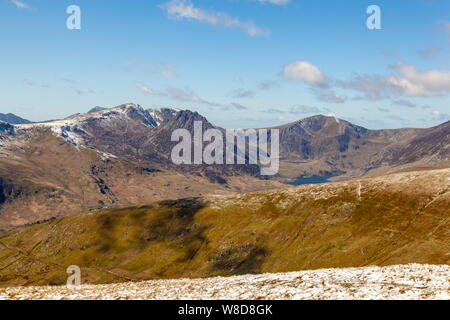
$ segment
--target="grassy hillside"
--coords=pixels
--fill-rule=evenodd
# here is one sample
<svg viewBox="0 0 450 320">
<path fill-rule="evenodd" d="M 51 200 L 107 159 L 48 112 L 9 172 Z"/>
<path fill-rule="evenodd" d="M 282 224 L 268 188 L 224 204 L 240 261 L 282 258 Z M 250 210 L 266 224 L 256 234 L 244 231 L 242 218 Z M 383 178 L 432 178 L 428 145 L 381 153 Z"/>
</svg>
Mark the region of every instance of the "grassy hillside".
<svg viewBox="0 0 450 320">
<path fill-rule="evenodd" d="M 0 286 L 25 285 L 64 284 L 67 277 L 66 268 L 72 264 L 82 267 L 82 282 L 101 283 L 160 278 L 199 277 L 267 272 L 282 272 L 329 267 L 342 267 L 412 263 L 450 264 L 450 169 L 430 171 L 402 173 L 357 181 L 299 187 L 229 196 L 216 196 L 161 202 L 147 206 L 85 213 L 58 219 L 42 224 L 0 234 Z"/>
</svg>

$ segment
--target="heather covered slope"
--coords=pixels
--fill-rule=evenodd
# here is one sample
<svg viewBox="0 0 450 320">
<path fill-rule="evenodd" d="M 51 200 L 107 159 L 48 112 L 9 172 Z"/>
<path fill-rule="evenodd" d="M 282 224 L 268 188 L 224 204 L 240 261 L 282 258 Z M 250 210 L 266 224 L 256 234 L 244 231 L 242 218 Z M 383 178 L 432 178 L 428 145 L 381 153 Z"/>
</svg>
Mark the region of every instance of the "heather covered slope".
<svg viewBox="0 0 450 320">
<path fill-rule="evenodd" d="M 296 271 L 310 269 L 415 263 L 430 264 L 450 264 L 449 246 L 450 240 L 450 169 L 402 173 L 355 181 L 291 188 L 228 196 L 218 195 L 205 198 L 162 202 L 147 206 L 85 213 L 51 221 L 47 223 L 0 234 L 0 282 L 1 286 L 63 284 L 67 276 L 65 270 L 70 264 L 82 267 L 83 282 L 103 283 L 162 278 L 225 276 L 251 273 Z"/>
</svg>

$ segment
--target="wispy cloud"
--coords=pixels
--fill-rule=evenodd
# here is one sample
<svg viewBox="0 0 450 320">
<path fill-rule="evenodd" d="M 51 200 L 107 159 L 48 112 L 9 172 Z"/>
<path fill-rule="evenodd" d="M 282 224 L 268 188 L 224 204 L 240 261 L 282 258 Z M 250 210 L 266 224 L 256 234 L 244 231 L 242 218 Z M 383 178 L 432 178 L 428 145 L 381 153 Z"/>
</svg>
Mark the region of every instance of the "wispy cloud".
<svg viewBox="0 0 450 320">
<path fill-rule="evenodd" d="M 239 111 L 248 110 L 248 107 L 247 107 L 243 105 L 238 103 L 233 102 L 227 105 L 223 105 L 222 107 L 222 110 L 227 111 L 234 109 Z"/>
<path fill-rule="evenodd" d="M 259 89 L 263 91 L 266 91 L 280 86 L 278 82 L 270 80 L 266 81 L 264 81 L 259 83 L 258 86 Z"/>
<path fill-rule="evenodd" d="M 182 88 L 171 87 L 167 87 L 164 91 L 160 91 L 154 90 L 147 86 L 139 82 L 134 82 L 134 86 L 141 92 L 146 94 L 168 98 L 173 100 L 185 102 L 190 102 L 202 104 L 212 106 L 220 106 L 220 104 L 208 101 L 202 98 L 197 94 L 189 88 L 182 89 Z"/>
<path fill-rule="evenodd" d="M 231 106 L 236 109 L 239 110 L 246 110 L 249 108 L 245 106 L 238 103 L 231 103 Z"/>
<path fill-rule="evenodd" d="M 11 4 L 12 3 L 19 9 L 31 9 L 31 7 L 27 4 L 21 1 L 15 0 L 11 0 Z"/>
<path fill-rule="evenodd" d="M 34 81 L 30 79 L 25 79 L 24 78 L 23 83 L 30 86 L 34 86 L 36 85 L 35 81 Z"/>
<path fill-rule="evenodd" d="M 285 111 L 278 109 L 272 108 L 268 108 L 270 109 L 266 109 L 259 111 L 263 113 L 276 114 L 284 114 L 285 112 Z"/>
<path fill-rule="evenodd" d="M 69 78 L 59 78 L 57 79 L 65 83 L 67 83 L 73 85 L 77 84 L 78 82 L 79 81 Z"/>
<path fill-rule="evenodd" d="M 429 70 L 419 70 L 414 66 L 400 62 L 392 66 L 393 74 L 384 76 L 378 75 L 355 75 L 352 79 L 347 81 L 337 80 L 336 85 L 344 89 L 356 90 L 364 94 L 355 98 L 359 99 L 363 99 L 372 101 L 389 98 L 395 96 L 418 97 L 435 97 L 450 93 L 450 71 L 433 69 Z"/>
<path fill-rule="evenodd" d="M 450 21 L 444 20 L 439 20 L 437 24 L 437 28 L 443 31 L 449 35 L 450 35 Z"/>
<path fill-rule="evenodd" d="M 262 36 L 269 36 L 270 32 L 267 28 L 259 27 L 252 21 L 242 21 L 238 18 L 230 16 L 226 13 L 213 11 L 207 11 L 194 6 L 194 4 L 189 0 L 172 0 L 159 6 L 161 9 L 165 10 L 169 17 L 175 19 L 182 19 L 195 20 L 201 23 L 228 28 L 235 28 L 243 30 L 249 35 L 253 37 Z"/>
<path fill-rule="evenodd" d="M 408 122 L 407 120 L 397 115 L 388 115 L 384 118 L 391 120 L 401 122 Z"/>
<path fill-rule="evenodd" d="M 166 78 L 172 78 L 177 76 L 177 73 L 174 67 L 171 65 L 163 63 L 149 63 L 142 61 L 139 59 L 131 59 L 125 62 L 125 67 L 130 68 L 130 69 L 135 68 L 140 70 L 146 73 L 154 74 L 158 74 Z"/>
<path fill-rule="evenodd" d="M 303 82 L 308 85 L 318 101 L 333 103 L 342 103 L 346 101 L 346 97 L 335 91 L 337 88 L 361 93 L 352 99 L 359 100 L 375 101 L 383 99 L 391 99 L 395 100 L 395 97 L 434 97 L 446 95 L 450 93 L 450 71 L 446 70 L 431 69 L 427 70 L 419 70 L 415 66 L 401 62 L 399 62 L 390 67 L 392 72 L 386 75 L 354 74 L 349 80 L 345 80 L 329 78 L 319 67 L 308 61 L 299 60 L 285 65 L 280 73 L 285 79 Z M 411 107 L 411 104 L 407 105 L 404 102 L 403 105 Z"/>
<path fill-rule="evenodd" d="M 337 93 L 333 90 L 324 89 L 320 88 L 314 88 L 313 91 L 316 95 L 316 99 L 323 102 L 332 103 L 344 103 L 347 99 L 347 98 Z"/>
<path fill-rule="evenodd" d="M 174 100 L 190 102 L 198 103 L 213 106 L 217 106 L 218 104 L 206 100 L 202 98 L 197 94 L 189 88 L 182 89 L 180 88 L 172 87 L 168 87 L 165 92 L 165 95 L 170 98 Z"/>
<path fill-rule="evenodd" d="M 150 94 L 152 95 L 156 93 L 151 89 L 143 84 L 138 82 L 135 82 L 134 85 L 137 89 L 143 93 Z"/>
<path fill-rule="evenodd" d="M 269 3 L 277 5 L 286 5 L 290 3 L 290 0 L 258 0 L 258 2 L 263 3 Z"/>
<path fill-rule="evenodd" d="M 422 57 L 429 58 L 433 57 L 440 54 L 444 52 L 444 50 L 438 47 L 433 46 L 426 49 L 419 51 L 419 53 Z"/>
<path fill-rule="evenodd" d="M 302 105 L 300 106 L 296 106 L 292 107 L 289 113 L 298 115 L 301 114 L 318 114 L 322 112 L 319 108 L 311 106 Z"/>
<path fill-rule="evenodd" d="M 336 83 L 337 86 L 344 89 L 357 91 L 363 94 L 354 98 L 357 100 L 363 100 L 374 101 L 379 100 L 385 98 L 385 92 L 386 84 L 382 77 L 377 75 L 370 75 L 364 74 L 362 75 L 356 74 L 349 80 L 337 80 Z"/>
<path fill-rule="evenodd" d="M 318 108 L 313 106 L 301 105 L 296 105 L 298 106 L 294 106 L 288 110 L 278 109 L 272 108 L 261 110 L 260 112 L 264 113 L 277 114 L 289 114 L 294 115 L 315 114 L 319 114 L 324 112 L 324 111 Z"/>
<path fill-rule="evenodd" d="M 416 108 L 417 106 L 416 104 L 412 102 L 407 100 L 402 100 L 402 99 L 400 100 L 393 100 L 392 103 L 393 104 L 395 105 L 402 106 L 410 108 Z"/>
<path fill-rule="evenodd" d="M 26 85 L 33 87 L 49 88 L 49 85 L 44 83 L 40 83 L 34 80 L 27 78 L 25 79 L 23 79 L 23 83 Z"/>
<path fill-rule="evenodd" d="M 237 89 L 236 89 L 229 93 L 229 96 L 235 98 L 239 99 L 240 98 L 251 98 L 255 96 L 255 92 L 254 91 L 241 88 Z"/>
<path fill-rule="evenodd" d="M 103 93 L 92 89 L 90 89 L 84 90 L 80 89 L 74 89 L 77 94 L 81 96 L 87 94 L 98 94 Z"/>
</svg>

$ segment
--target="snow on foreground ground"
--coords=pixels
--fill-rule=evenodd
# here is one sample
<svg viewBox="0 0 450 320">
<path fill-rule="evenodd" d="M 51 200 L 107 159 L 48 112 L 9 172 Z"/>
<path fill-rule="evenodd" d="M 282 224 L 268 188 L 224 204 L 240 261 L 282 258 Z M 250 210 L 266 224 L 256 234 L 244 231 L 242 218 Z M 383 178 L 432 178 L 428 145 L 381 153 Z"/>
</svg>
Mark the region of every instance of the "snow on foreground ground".
<svg viewBox="0 0 450 320">
<path fill-rule="evenodd" d="M 287 273 L 252 275 L 198 279 L 160 280 L 103 285 L 87 285 L 75 290 L 71 290 L 64 287 L 24 287 L 0 289 L 0 299 L 153 299 L 232 299 L 382 299 L 450 299 L 450 265 L 427 265 L 412 264 L 384 267 L 373 267 L 334 269 L 327 269 Z"/>
</svg>

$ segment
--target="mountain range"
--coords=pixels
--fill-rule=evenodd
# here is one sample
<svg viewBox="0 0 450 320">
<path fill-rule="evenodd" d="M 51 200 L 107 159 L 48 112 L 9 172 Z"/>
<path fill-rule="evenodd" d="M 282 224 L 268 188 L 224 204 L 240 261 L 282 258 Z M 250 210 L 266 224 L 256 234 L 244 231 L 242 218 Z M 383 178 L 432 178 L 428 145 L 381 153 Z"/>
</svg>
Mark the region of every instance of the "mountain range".
<svg viewBox="0 0 450 320">
<path fill-rule="evenodd" d="M 143 204 L 155 201 L 188 197 L 198 197 L 213 193 L 221 194 L 253 191 L 280 187 L 283 183 L 299 177 L 333 174 L 338 176 L 335 181 L 417 169 L 441 168 L 450 166 L 450 122 L 431 128 L 424 129 L 410 128 L 387 130 L 370 130 L 334 117 L 318 115 L 277 127 L 280 131 L 280 173 L 270 179 L 260 176 L 258 165 L 190 165 L 176 166 L 171 162 L 170 153 L 176 143 L 169 140 L 173 130 L 183 128 L 192 132 L 194 121 L 202 121 L 204 128 L 219 128 L 196 112 L 174 108 L 147 109 L 135 104 L 125 104 L 111 109 L 97 107 L 84 114 L 77 114 L 61 120 L 20 124 L 0 122 L 0 229 L 6 230 L 20 226 L 85 211 Z"/>
<path fill-rule="evenodd" d="M 0 121 L 6 122 L 12 124 L 22 124 L 31 123 L 31 121 L 24 119 L 14 114 L 10 113 L 6 114 L 2 113 L 0 113 Z"/>
</svg>

